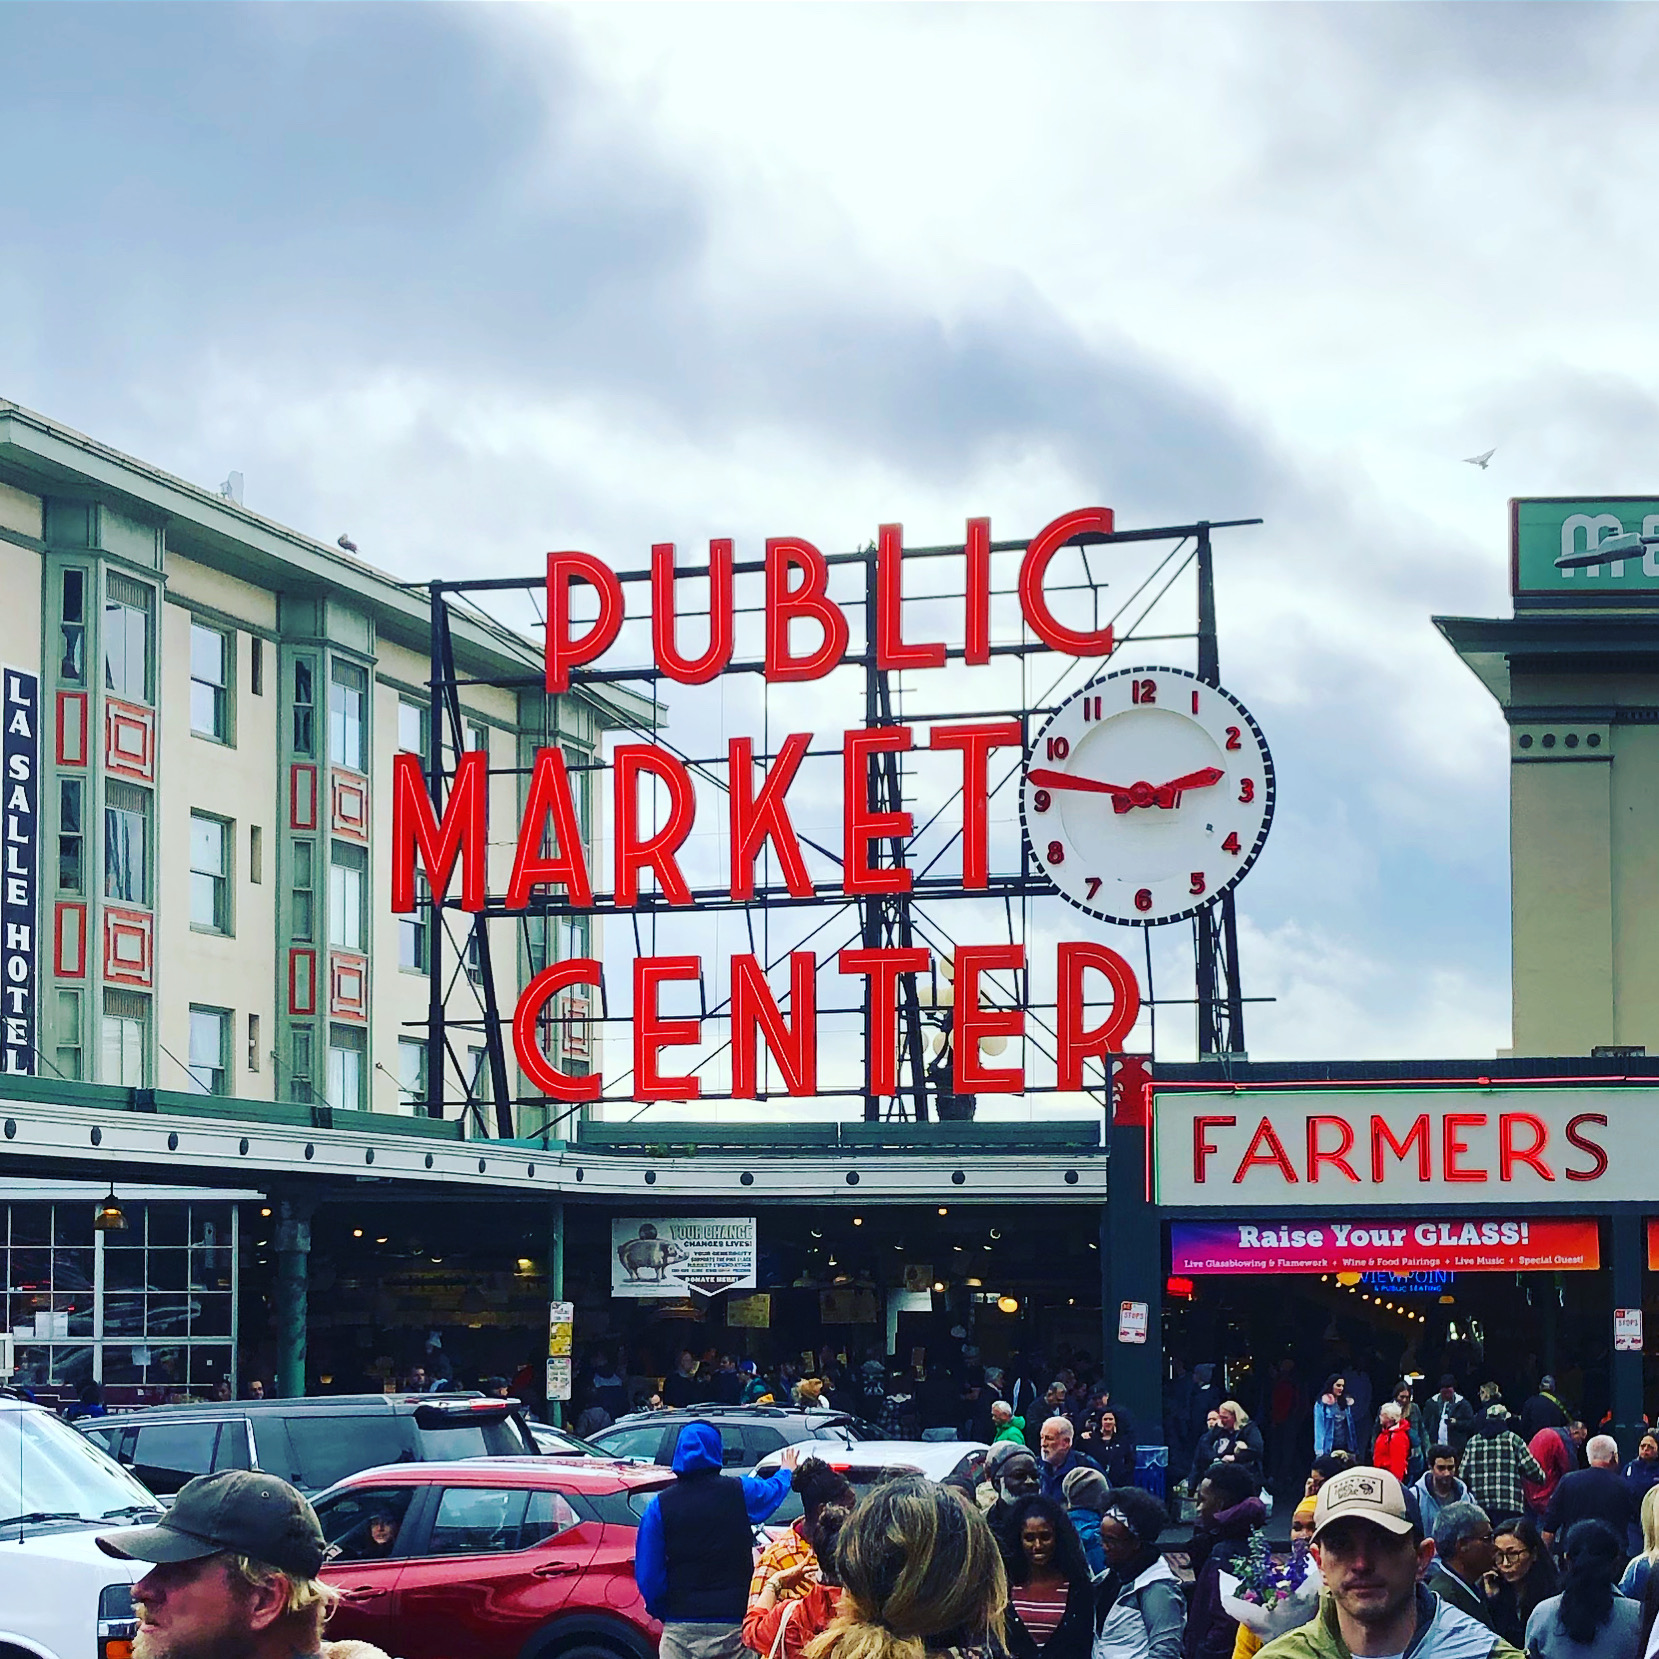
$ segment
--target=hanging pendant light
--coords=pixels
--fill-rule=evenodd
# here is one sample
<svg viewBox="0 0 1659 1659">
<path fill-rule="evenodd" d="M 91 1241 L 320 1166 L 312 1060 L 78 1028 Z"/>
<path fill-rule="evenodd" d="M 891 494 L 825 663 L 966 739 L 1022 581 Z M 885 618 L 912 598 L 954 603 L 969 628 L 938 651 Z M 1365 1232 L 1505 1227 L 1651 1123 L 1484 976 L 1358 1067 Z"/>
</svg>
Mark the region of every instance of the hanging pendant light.
<svg viewBox="0 0 1659 1659">
<path fill-rule="evenodd" d="M 119 1200 L 116 1195 L 111 1180 L 110 1189 L 106 1197 L 99 1205 L 94 1217 L 93 1228 L 94 1232 L 108 1232 L 129 1230 L 129 1223 Z"/>
</svg>

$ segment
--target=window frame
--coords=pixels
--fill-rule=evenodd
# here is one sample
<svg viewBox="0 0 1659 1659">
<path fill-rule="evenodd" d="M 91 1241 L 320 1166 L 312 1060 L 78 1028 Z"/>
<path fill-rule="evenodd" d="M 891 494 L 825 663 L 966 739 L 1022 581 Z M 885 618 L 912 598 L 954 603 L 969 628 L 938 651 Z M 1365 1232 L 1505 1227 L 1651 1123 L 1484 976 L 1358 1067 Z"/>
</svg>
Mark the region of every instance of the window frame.
<svg viewBox="0 0 1659 1659">
<path fill-rule="evenodd" d="M 368 879 L 367 856 L 363 849 L 341 841 L 332 841 L 330 845 L 328 943 L 330 949 L 362 954 L 366 951 L 366 916 L 368 901 Z M 346 923 L 354 921 L 356 926 L 348 930 Z M 354 936 L 345 937 L 349 930 Z"/>
<path fill-rule="evenodd" d="M 103 898 L 117 904 L 147 907 L 151 906 L 152 864 L 150 841 L 154 808 L 154 792 L 143 786 L 116 779 L 106 779 L 104 785 L 103 827 L 104 837 L 104 865 Z M 118 876 L 121 866 L 113 860 L 116 854 L 115 826 L 117 818 L 138 817 L 141 825 L 137 894 L 113 890 L 112 879 Z M 120 804 L 141 799 L 143 804 Z M 123 889 L 132 884 L 122 882 Z"/>
<path fill-rule="evenodd" d="M 233 1092 L 230 1086 L 231 1070 L 229 1053 L 233 1020 L 232 1011 L 222 1008 L 191 1003 L 188 1009 L 189 1020 L 186 1069 L 203 1094 L 219 1097 L 229 1097 Z M 202 1063 L 197 1060 L 195 1052 L 198 1016 L 215 1021 L 217 1030 L 217 1062 L 215 1066 L 202 1068 L 217 1076 L 217 1086 L 206 1085 L 197 1072 Z"/>
<path fill-rule="evenodd" d="M 424 1102 L 427 1096 L 429 1075 L 429 1049 L 426 1039 L 399 1036 L 397 1040 L 397 1053 L 398 1067 L 396 1080 L 401 1104 L 412 1106 Z M 417 1053 L 419 1061 L 413 1086 L 406 1082 L 404 1063 L 406 1054 L 411 1051 Z"/>
<path fill-rule="evenodd" d="M 364 1092 L 367 1073 L 367 1047 L 366 1034 L 362 1029 L 339 1022 L 331 1022 L 327 1034 L 325 1095 L 328 1106 L 336 1110 L 356 1111 L 364 1109 Z M 350 1056 L 354 1064 L 349 1068 L 342 1066 L 341 1083 L 345 1082 L 344 1073 L 348 1068 L 355 1072 L 355 1101 L 345 1099 L 345 1089 L 336 1090 L 335 1055 Z"/>
<path fill-rule="evenodd" d="M 331 766 L 364 775 L 368 772 L 369 737 L 369 674 L 362 665 L 337 655 L 329 658 L 328 681 L 328 758 Z M 350 697 L 356 700 L 355 722 L 348 704 Z"/>
<path fill-rule="evenodd" d="M 139 993 L 106 986 L 99 1012 L 99 1081 L 121 1087 L 148 1087 L 150 1059 L 148 1038 L 150 1025 L 154 1018 L 153 999 Z M 111 1023 L 119 1025 L 119 1075 L 112 1077 L 106 1074 Z M 128 1039 L 135 1036 L 137 1052 L 137 1081 L 127 1081 Z M 111 1012 L 112 1001 L 118 1003 L 129 998 L 133 1006 L 142 1005 L 142 1013 Z"/>
<path fill-rule="evenodd" d="M 126 701 L 153 707 L 155 700 L 155 589 L 122 572 L 108 570 L 103 585 L 101 655 L 103 687 L 107 695 Z M 132 642 L 132 621 L 113 616 L 114 612 L 127 612 L 139 619 L 142 654 L 141 673 L 142 688 L 136 692 L 130 689 L 131 669 L 128 659 Z M 112 648 L 119 635 L 122 645 L 122 685 L 113 684 Z M 119 596 L 117 584 L 127 584 L 147 595 L 143 605 L 133 598 Z"/>
<path fill-rule="evenodd" d="M 190 813 L 191 825 L 189 854 L 190 864 L 190 926 L 192 932 L 234 938 L 234 913 L 233 909 L 235 833 L 233 821 L 193 808 Z M 212 825 L 217 831 L 222 869 L 216 873 L 198 869 L 196 863 L 196 825 Z M 198 879 L 215 882 L 212 923 L 197 920 L 196 903 Z"/>
<path fill-rule="evenodd" d="M 86 805 L 88 779 L 77 776 L 59 775 L 58 785 L 56 892 L 84 896 L 86 892 L 87 870 L 87 855 Z M 77 877 L 72 884 L 64 881 L 65 857 L 72 858 Z M 74 805 L 75 828 L 66 828 L 66 822 L 70 815 L 67 809 L 72 800 Z"/>
<path fill-rule="evenodd" d="M 190 619 L 190 687 L 189 714 L 191 735 L 234 748 L 235 633 L 192 615 Z M 217 642 L 219 650 L 219 681 L 205 680 L 198 675 L 197 650 L 198 635 Z M 205 728 L 197 723 L 197 697 L 198 687 L 211 693 L 211 724 Z"/>
</svg>

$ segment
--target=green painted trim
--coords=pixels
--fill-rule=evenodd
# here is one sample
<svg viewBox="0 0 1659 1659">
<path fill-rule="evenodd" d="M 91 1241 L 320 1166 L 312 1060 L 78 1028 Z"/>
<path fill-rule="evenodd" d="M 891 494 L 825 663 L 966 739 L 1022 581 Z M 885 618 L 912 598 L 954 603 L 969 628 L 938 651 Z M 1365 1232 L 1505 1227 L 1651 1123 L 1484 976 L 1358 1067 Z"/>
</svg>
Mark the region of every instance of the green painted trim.
<svg viewBox="0 0 1659 1659">
<path fill-rule="evenodd" d="M 281 635 L 275 630 L 221 610 L 197 600 L 170 591 L 164 594 L 164 602 L 182 609 L 209 625 L 226 629 L 234 629 L 274 644 L 280 643 Z"/>
<path fill-rule="evenodd" d="M 10 1100 L 83 1109 L 149 1114 L 144 1100 L 152 1101 L 155 1115 L 247 1122 L 251 1124 L 283 1125 L 324 1130 L 348 1126 L 331 1121 L 343 1117 L 356 1132 L 410 1136 L 417 1139 L 464 1141 L 464 1123 L 459 1120 L 442 1121 L 365 1112 L 334 1114 L 328 1108 L 160 1090 L 134 1090 L 111 1085 L 0 1075 L 0 1102 Z"/>
</svg>

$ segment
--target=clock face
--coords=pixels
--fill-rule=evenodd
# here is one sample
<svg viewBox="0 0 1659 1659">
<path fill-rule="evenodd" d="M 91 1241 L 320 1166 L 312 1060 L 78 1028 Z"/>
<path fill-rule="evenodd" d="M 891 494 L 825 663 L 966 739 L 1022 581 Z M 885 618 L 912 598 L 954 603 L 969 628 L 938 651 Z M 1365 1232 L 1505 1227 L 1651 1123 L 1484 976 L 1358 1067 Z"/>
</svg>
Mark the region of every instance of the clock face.
<svg viewBox="0 0 1659 1659">
<path fill-rule="evenodd" d="M 1252 866 L 1271 825 L 1275 788 L 1271 756 L 1257 723 L 1237 699 L 1182 669 L 1139 667 L 1098 679 L 1060 706 L 1039 733 L 1027 758 L 1021 797 L 1022 822 L 1034 859 L 1067 900 L 1093 916 L 1114 923 L 1149 926 L 1189 917 L 1211 904 Z"/>
</svg>

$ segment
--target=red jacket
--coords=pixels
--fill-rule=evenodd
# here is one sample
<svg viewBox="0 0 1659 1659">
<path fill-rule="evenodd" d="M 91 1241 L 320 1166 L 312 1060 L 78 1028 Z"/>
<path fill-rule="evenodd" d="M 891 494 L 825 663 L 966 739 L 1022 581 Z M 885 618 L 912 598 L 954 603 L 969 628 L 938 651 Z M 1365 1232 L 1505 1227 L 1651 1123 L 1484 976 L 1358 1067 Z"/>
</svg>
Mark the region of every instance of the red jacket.
<svg viewBox="0 0 1659 1659">
<path fill-rule="evenodd" d="M 1564 1475 L 1579 1466 L 1576 1453 L 1569 1450 L 1564 1431 L 1546 1427 L 1534 1434 L 1529 1447 L 1544 1472 L 1545 1481 L 1540 1485 L 1522 1477 L 1528 1507 L 1540 1517 L 1546 1510 L 1557 1486 Z"/>
<path fill-rule="evenodd" d="M 828 1627 L 835 1614 L 841 1594 L 840 1587 L 812 1583 L 803 1596 L 767 1609 L 753 1602 L 747 1611 L 742 1628 L 742 1643 L 751 1653 L 770 1656 L 782 1629 L 782 1659 L 799 1659 L 805 1647 Z"/>
<path fill-rule="evenodd" d="M 1382 1430 L 1377 1437 L 1374 1449 L 1373 1464 L 1392 1473 L 1404 1484 L 1407 1475 L 1411 1445 L 1410 1431 L 1404 1422 L 1400 1421 Z"/>
</svg>

